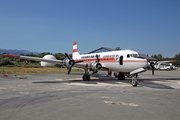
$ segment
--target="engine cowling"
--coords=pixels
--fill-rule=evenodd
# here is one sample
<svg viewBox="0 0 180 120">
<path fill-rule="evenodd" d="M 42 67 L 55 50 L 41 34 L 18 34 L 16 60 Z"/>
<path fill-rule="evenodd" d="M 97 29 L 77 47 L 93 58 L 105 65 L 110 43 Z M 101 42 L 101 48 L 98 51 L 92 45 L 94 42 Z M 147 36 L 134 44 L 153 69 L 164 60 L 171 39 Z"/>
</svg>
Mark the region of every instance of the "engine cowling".
<svg viewBox="0 0 180 120">
<path fill-rule="evenodd" d="M 65 62 L 63 62 L 68 69 L 70 66 L 68 57 L 67 59 L 66 57 L 63 61 Z"/>
<path fill-rule="evenodd" d="M 50 63 L 46 62 L 42 62 L 41 60 L 41 66 L 45 67 L 48 66 L 55 66 L 55 64 Z M 56 58 L 52 55 L 46 55 L 42 58 L 45 59 L 49 59 L 56 60 Z"/>
<path fill-rule="evenodd" d="M 97 68 L 101 66 L 102 68 L 102 65 L 101 64 L 97 62 L 93 62 L 92 64 L 91 62 L 91 66 L 93 71 Z"/>
</svg>

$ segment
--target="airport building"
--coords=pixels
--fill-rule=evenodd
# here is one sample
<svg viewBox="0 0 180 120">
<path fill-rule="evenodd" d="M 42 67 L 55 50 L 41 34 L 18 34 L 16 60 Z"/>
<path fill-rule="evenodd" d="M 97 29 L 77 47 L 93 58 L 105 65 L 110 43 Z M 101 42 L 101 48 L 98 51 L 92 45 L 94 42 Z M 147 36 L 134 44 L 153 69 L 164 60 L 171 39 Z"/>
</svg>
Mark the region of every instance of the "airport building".
<svg viewBox="0 0 180 120">
<path fill-rule="evenodd" d="M 100 47 L 102 48 L 99 48 L 88 53 L 86 54 L 97 53 L 103 52 L 116 51 L 114 49 L 105 47 Z"/>
</svg>

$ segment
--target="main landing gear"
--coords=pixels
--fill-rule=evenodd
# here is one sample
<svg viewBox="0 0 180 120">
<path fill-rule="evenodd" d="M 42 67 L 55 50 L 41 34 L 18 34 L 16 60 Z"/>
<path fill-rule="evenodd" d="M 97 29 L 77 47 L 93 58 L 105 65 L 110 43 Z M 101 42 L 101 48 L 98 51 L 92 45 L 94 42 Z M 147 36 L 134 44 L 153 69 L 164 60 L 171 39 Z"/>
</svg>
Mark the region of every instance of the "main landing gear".
<svg viewBox="0 0 180 120">
<path fill-rule="evenodd" d="M 125 80 L 125 75 L 123 73 L 119 73 L 117 77 L 119 81 L 120 80 Z"/>
<path fill-rule="evenodd" d="M 83 76 L 83 81 L 90 81 L 90 77 L 88 69 L 85 69 L 85 74 Z"/>
<path fill-rule="evenodd" d="M 136 87 L 138 84 L 137 78 L 138 74 L 134 74 L 130 76 L 132 76 L 132 82 L 131 83 L 133 87 Z M 83 76 L 83 81 L 90 81 L 90 76 L 88 70 L 85 70 L 85 74 Z M 125 75 L 123 73 L 119 73 L 119 74 L 115 76 L 120 80 L 125 80 Z"/>
<path fill-rule="evenodd" d="M 83 81 L 90 81 L 90 75 L 85 73 L 83 76 Z"/>
<path fill-rule="evenodd" d="M 117 78 L 119 79 L 117 80 L 125 80 L 125 75 L 123 73 L 119 72 L 114 72 L 114 76 Z"/>
</svg>

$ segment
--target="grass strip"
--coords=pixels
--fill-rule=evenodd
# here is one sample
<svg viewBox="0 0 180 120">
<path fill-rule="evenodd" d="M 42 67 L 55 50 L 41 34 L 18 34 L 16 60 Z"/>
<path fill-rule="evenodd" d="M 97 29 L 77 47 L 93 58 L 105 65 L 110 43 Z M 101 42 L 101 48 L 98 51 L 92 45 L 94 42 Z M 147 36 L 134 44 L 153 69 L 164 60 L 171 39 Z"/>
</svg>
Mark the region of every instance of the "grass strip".
<svg viewBox="0 0 180 120">
<path fill-rule="evenodd" d="M 27 75 L 42 74 L 53 74 L 62 73 L 66 73 L 69 71 L 65 68 L 50 67 L 36 68 L 32 68 L 16 67 L 0 67 L 1 74 L 0 75 L 1 77 L 2 75 L 2 71 L 4 71 L 9 75 Z M 71 72 L 84 72 L 83 70 L 77 69 L 72 69 Z"/>
</svg>

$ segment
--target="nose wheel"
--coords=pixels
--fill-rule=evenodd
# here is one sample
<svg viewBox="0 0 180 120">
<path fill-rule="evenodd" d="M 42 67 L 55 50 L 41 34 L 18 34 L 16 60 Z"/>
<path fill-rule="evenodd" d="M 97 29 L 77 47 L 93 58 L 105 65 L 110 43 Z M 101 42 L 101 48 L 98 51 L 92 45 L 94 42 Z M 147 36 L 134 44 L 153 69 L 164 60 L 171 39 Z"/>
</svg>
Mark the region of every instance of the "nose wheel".
<svg viewBox="0 0 180 120">
<path fill-rule="evenodd" d="M 135 87 L 139 84 L 138 83 L 135 75 L 134 77 L 133 75 L 132 80 L 132 86 Z"/>
</svg>

